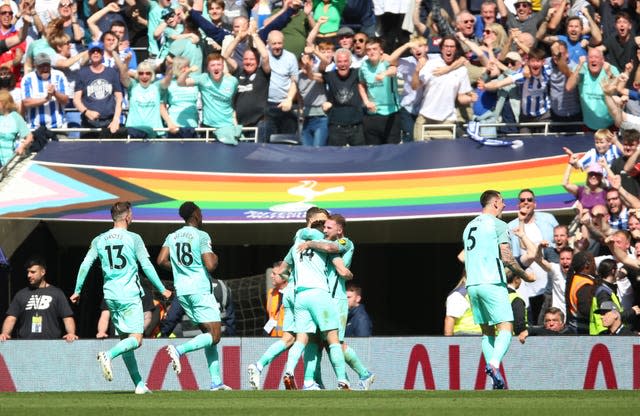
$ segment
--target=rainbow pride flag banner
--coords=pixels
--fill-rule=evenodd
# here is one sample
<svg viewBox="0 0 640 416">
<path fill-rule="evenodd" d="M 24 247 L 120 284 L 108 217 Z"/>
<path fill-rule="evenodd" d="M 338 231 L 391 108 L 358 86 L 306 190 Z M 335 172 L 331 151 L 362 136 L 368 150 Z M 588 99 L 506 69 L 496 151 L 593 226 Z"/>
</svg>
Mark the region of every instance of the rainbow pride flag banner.
<svg viewBox="0 0 640 416">
<path fill-rule="evenodd" d="M 507 212 L 517 208 L 516 197 L 520 189 L 529 188 L 535 190 L 539 210 L 569 209 L 576 199 L 562 188 L 561 183 L 568 157 L 562 151 L 563 145 L 581 153 L 593 146 L 593 139 L 583 136 L 525 138 L 521 148 L 481 146 L 468 139 L 347 148 L 311 148 L 296 146 L 244 143 L 232 148 L 219 143 L 139 142 L 51 142 L 34 160 L 26 171 L 6 185 L 0 195 L 0 217 L 87 221 L 108 221 L 110 205 L 119 200 L 129 200 L 134 204 L 136 222 L 176 222 L 177 209 L 182 202 L 192 200 L 201 206 L 207 223 L 301 222 L 309 206 L 320 206 L 344 215 L 351 221 L 387 220 L 474 215 L 479 211 L 479 196 L 486 188 L 502 191 L 507 203 Z M 585 174 L 577 171 L 572 177 L 573 183 L 584 184 Z"/>
</svg>

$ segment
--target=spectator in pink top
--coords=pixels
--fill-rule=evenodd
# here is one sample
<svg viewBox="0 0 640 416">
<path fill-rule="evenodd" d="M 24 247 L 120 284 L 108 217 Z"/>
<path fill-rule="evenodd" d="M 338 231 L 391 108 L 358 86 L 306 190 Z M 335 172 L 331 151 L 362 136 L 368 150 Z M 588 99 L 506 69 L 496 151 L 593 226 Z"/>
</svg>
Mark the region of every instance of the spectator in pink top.
<svg viewBox="0 0 640 416">
<path fill-rule="evenodd" d="M 606 205 L 606 186 L 603 181 L 603 171 L 601 166 L 596 163 L 589 165 L 587 172 L 587 179 L 584 186 L 575 185 L 570 182 L 570 177 L 573 167 L 570 160 L 565 172 L 562 185 L 570 193 L 576 196 L 581 209 L 590 209 L 596 205 Z M 578 156 L 571 155 L 570 159 Z"/>
</svg>

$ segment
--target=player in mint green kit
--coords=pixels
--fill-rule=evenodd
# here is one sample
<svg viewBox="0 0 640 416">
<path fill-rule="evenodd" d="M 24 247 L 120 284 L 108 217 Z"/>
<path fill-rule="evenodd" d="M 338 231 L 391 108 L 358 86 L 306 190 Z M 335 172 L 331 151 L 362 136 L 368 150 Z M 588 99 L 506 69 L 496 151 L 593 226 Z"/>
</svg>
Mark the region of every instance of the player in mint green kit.
<svg viewBox="0 0 640 416">
<path fill-rule="evenodd" d="M 482 351 L 487 363 L 486 372 L 492 377 L 494 389 L 506 389 L 505 383 L 499 370 L 501 362 L 511 343 L 513 315 L 507 289 L 507 281 L 504 270 L 505 266 L 513 273 L 527 281 L 532 280 L 519 265 L 512 255 L 507 223 L 499 219 L 505 206 L 503 198 L 498 191 L 488 190 L 481 195 L 482 214 L 472 220 L 466 227 L 463 233 L 463 240 L 467 280 L 466 284 L 475 323 L 482 327 Z"/>
<path fill-rule="evenodd" d="M 221 323 L 219 307 L 213 293 L 213 288 L 210 274 L 214 271 L 217 266 L 218 260 L 212 249 L 211 239 L 207 233 L 201 230 L 202 224 L 202 214 L 200 208 L 194 203 L 189 201 L 182 204 L 179 209 L 179 215 L 185 220 L 185 226 L 167 236 L 157 259 L 158 265 L 172 271 L 174 279 L 175 290 L 179 301 L 189 318 L 198 325 L 203 333 L 187 342 L 176 347 L 172 345 L 167 346 L 167 352 L 172 362 L 173 369 L 178 375 L 181 371 L 180 356 L 203 348 L 211 378 L 211 391 L 232 390 L 223 383 L 220 372 L 219 358 L 217 348 L 221 334 Z"/>
<path fill-rule="evenodd" d="M 288 284 L 283 295 L 283 303 L 285 310 L 285 315 L 283 325 L 283 334 L 281 339 L 272 344 L 256 362 L 249 365 L 247 369 L 249 383 L 252 389 L 260 389 L 260 378 L 263 368 L 270 363 L 277 357 L 292 346 L 295 341 L 295 329 L 294 307 L 295 273 L 291 273 L 288 279 Z M 313 223 L 317 221 L 324 221 L 329 217 L 329 213 L 324 209 L 316 207 L 310 207 L 306 213 L 306 223 L 308 228 Z M 286 259 L 273 268 L 272 273 L 283 275 L 290 264 L 294 263 L 289 252 Z M 294 238 L 295 241 L 304 229 L 299 229 Z M 291 380 L 295 390 L 295 381 Z"/>
<path fill-rule="evenodd" d="M 328 270 L 328 282 L 331 295 L 338 311 L 340 327 L 338 333 L 345 358 L 345 362 L 357 373 L 360 379 L 359 384 L 361 389 L 368 390 L 375 379 L 375 375 L 369 372 L 353 349 L 343 341 L 347 322 L 348 312 L 346 289 L 346 279 L 338 275 L 334 265 L 330 262 L 327 266 Z M 350 268 L 355 247 L 351 240 L 343 235 L 346 228 L 346 219 L 341 214 L 333 214 L 325 222 L 323 230 L 325 240 L 308 241 L 299 246 L 297 250 L 302 251 L 308 248 L 336 254 L 342 257 L 345 267 Z M 317 360 L 321 359 L 321 349 L 313 351 L 309 344 L 305 350 L 305 359 Z M 313 360 L 306 368 L 312 369 L 314 365 Z M 305 382 L 311 379 L 309 374 L 305 374 Z"/>
<path fill-rule="evenodd" d="M 303 230 L 290 249 L 288 257 L 292 258 L 296 278 L 295 297 L 295 309 L 296 341 L 290 349 L 285 371 L 284 382 L 286 386 L 293 377 L 293 371 L 309 339 L 309 334 L 314 335 L 318 330 L 326 339 L 330 359 L 338 380 L 338 389 L 346 390 L 350 388 L 346 376 L 344 355 L 339 341 L 338 332 L 339 325 L 337 310 L 329 292 L 326 271 L 327 263 L 332 262 L 340 275 L 348 279 L 352 277 L 351 272 L 345 267 L 341 258 L 336 256 L 329 257 L 327 253 L 310 249 L 298 253 L 298 246 L 309 239 L 323 239 L 325 235 L 316 228 L 323 228 L 324 222 L 311 224 L 311 228 Z M 310 236 L 304 236 L 305 232 Z"/>
<path fill-rule="evenodd" d="M 150 392 L 140 375 L 133 351 L 141 346 L 143 334 L 143 311 L 141 298 L 143 293 L 138 272 L 138 262 L 153 285 L 167 299 L 172 293 L 164 287 L 150 261 L 148 252 L 140 236 L 127 230 L 132 220 L 131 204 L 127 202 L 116 202 L 111 209 L 111 215 L 115 225 L 112 229 L 94 238 L 87 254 L 79 269 L 75 289 L 70 298 L 72 303 L 77 303 L 86 277 L 94 261 L 99 257 L 104 277 L 104 299 L 110 311 L 113 324 L 121 338 L 120 342 L 106 352 L 99 352 L 98 357 L 105 379 L 109 381 L 113 379 L 111 360 L 121 355 L 134 384 L 136 394 L 144 394 Z"/>
</svg>

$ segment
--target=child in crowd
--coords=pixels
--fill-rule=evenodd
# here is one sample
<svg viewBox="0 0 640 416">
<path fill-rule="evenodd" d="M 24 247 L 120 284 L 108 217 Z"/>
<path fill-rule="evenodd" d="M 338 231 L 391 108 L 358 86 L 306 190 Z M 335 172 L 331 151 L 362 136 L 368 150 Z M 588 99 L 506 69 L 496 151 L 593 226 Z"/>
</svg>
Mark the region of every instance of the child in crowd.
<svg viewBox="0 0 640 416">
<path fill-rule="evenodd" d="M 570 148 L 562 147 L 566 154 L 570 156 L 570 164 L 576 169 L 585 170 L 590 164 L 598 163 L 599 159 L 604 158 L 609 166 L 611 162 L 622 155 L 622 145 L 615 134 L 608 129 L 598 129 L 594 135 L 594 147 L 590 149 L 580 158 L 572 158 L 573 153 Z M 606 178 L 606 170 L 604 174 Z"/>
</svg>

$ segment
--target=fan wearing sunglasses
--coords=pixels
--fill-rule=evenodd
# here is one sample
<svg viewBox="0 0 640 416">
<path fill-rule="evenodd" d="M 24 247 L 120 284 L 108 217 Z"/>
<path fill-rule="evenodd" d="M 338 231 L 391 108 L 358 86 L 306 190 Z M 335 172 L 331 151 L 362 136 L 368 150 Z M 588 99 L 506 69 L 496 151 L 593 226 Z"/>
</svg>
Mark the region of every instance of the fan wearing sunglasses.
<svg viewBox="0 0 640 416">
<path fill-rule="evenodd" d="M 551 213 L 536 211 L 537 204 L 535 195 L 532 189 L 525 188 L 520 191 L 516 200 L 518 212 L 518 217 L 508 223 L 509 230 L 518 228 L 520 219 L 524 222 L 524 231 L 527 237 L 536 245 L 543 241 L 553 241 L 554 227 L 558 225 L 557 219 Z M 533 272 L 536 277 L 535 282 L 523 282 L 518 290 L 528 306 L 529 323 L 543 323 L 545 305 L 551 306 L 551 294 L 544 294 L 548 279 L 547 272 L 534 262 L 527 271 Z M 520 246 L 518 237 L 511 234 L 511 244 L 514 258 L 519 259 L 524 253 Z"/>
<path fill-rule="evenodd" d="M 498 10 L 501 16 L 506 17 L 508 29 L 518 29 L 523 32 L 528 33 L 535 37 L 538 28 L 547 15 L 550 6 L 550 2 L 544 2 L 542 10 L 535 12 L 532 7 L 532 0 L 518 0 L 513 4 L 514 12 L 509 11 L 505 4 L 504 0 L 497 0 Z"/>
<path fill-rule="evenodd" d="M 122 85 L 128 90 L 129 104 L 129 110 L 125 126 L 128 134 L 132 137 L 143 138 L 152 138 L 158 136 L 164 136 L 164 132 L 157 132 L 153 129 L 158 129 L 163 127 L 160 107 L 161 103 L 161 88 L 166 89 L 171 80 L 170 76 L 164 77 L 162 81 L 156 81 L 154 66 L 150 60 L 144 61 L 139 64 L 135 76 L 131 77 L 128 69 L 128 65 L 120 59 L 118 54 L 114 54 L 114 60 L 119 71 Z"/>
</svg>

